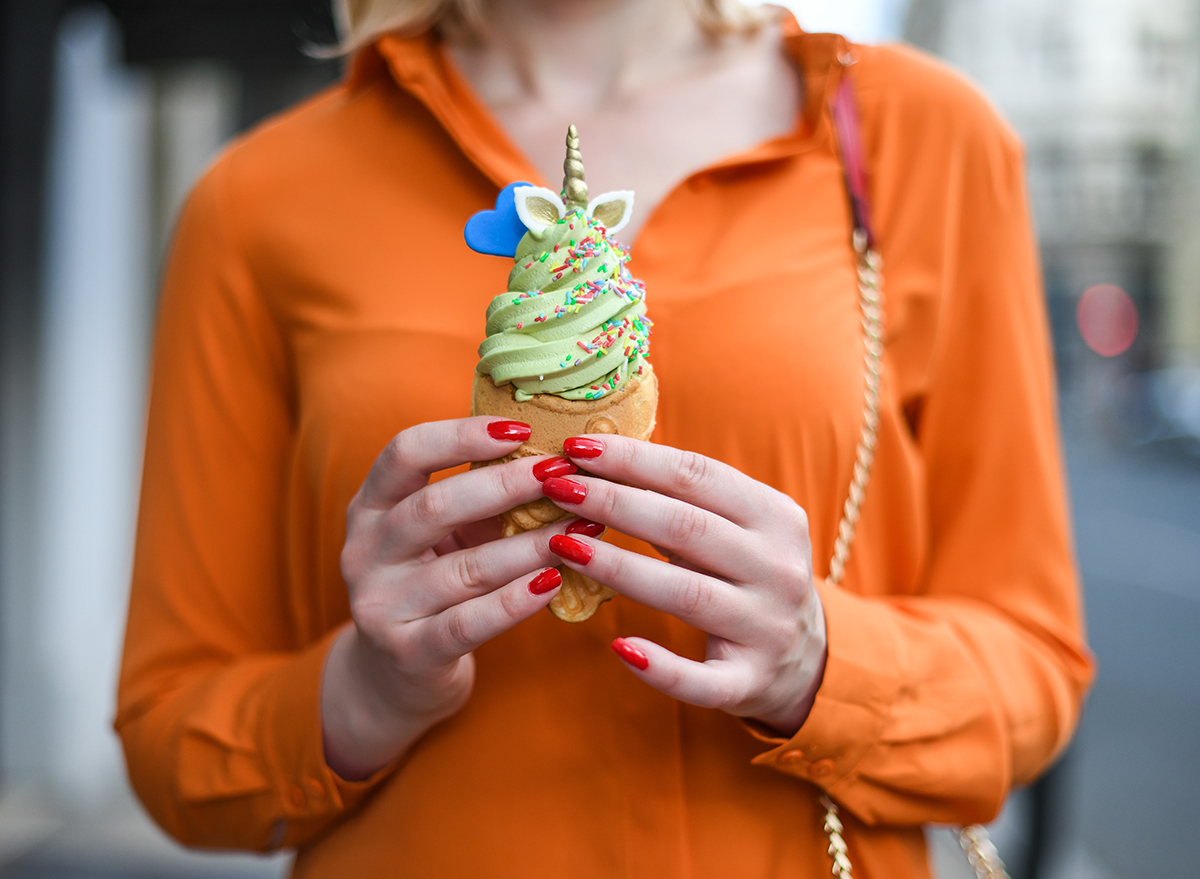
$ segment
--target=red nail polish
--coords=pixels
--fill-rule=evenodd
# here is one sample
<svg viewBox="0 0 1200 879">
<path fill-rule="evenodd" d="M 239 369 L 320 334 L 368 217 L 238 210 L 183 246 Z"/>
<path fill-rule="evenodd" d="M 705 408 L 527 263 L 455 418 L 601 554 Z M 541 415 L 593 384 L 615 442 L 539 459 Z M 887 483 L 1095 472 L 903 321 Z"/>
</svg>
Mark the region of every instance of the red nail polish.
<svg viewBox="0 0 1200 879">
<path fill-rule="evenodd" d="M 534 577 L 528 585 L 529 591 L 535 595 L 541 595 L 551 591 L 561 585 L 562 579 L 561 573 L 556 568 L 548 568 Z"/>
<path fill-rule="evenodd" d="M 550 538 L 549 545 L 550 550 L 561 557 L 578 564 L 585 565 L 591 560 L 594 554 L 593 548 L 587 544 L 575 538 L 562 535 L 555 535 Z"/>
<path fill-rule="evenodd" d="M 581 534 L 588 537 L 597 538 L 603 534 L 606 528 L 603 524 L 584 519 L 579 519 L 569 525 L 565 530 L 565 534 Z"/>
<path fill-rule="evenodd" d="M 640 650 L 629 643 L 623 638 L 617 638 L 611 643 L 612 648 L 622 660 L 640 670 L 647 670 L 649 663 L 647 656 Z"/>
<path fill-rule="evenodd" d="M 564 451 L 569 457 L 590 459 L 598 457 L 604 452 L 604 445 L 602 441 L 580 437 L 571 437 L 564 442 Z"/>
<path fill-rule="evenodd" d="M 579 469 L 566 457 L 555 457 L 540 462 L 533 467 L 533 474 L 539 482 L 543 482 L 550 477 L 562 477 L 576 473 Z"/>
<path fill-rule="evenodd" d="M 553 501 L 568 504 L 579 504 L 586 498 L 587 490 L 583 484 L 569 479 L 552 476 L 544 480 L 542 484 L 544 495 Z"/>
<path fill-rule="evenodd" d="M 508 420 L 490 422 L 486 428 L 489 435 L 494 439 L 505 442 L 525 441 L 529 439 L 532 431 L 529 425 L 518 421 Z"/>
</svg>

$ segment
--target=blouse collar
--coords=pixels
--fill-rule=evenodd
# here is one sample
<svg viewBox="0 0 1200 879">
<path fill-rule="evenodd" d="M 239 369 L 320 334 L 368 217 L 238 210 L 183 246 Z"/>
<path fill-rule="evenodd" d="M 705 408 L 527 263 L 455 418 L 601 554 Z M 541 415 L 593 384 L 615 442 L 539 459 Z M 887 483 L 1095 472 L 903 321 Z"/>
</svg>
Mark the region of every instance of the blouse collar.
<svg viewBox="0 0 1200 879">
<path fill-rule="evenodd" d="M 432 31 L 409 37 L 387 34 L 361 50 L 353 58 L 347 78 L 350 88 L 365 87 L 387 76 L 424 105 L 464 153 L 499 188 L 516 179 L 546 185 L 454 65 L 440 38 Z M 784 11 L 781 25 L 784 48 L 800 73 L 804 106 L 794 131 L 717 162 L 704 171 L 720 170 L 782 160 L 830 142 L 829 97 L 853 58 L 851 44 L 839 34 L 803 32 L 790 12 Z"/>
</svg>

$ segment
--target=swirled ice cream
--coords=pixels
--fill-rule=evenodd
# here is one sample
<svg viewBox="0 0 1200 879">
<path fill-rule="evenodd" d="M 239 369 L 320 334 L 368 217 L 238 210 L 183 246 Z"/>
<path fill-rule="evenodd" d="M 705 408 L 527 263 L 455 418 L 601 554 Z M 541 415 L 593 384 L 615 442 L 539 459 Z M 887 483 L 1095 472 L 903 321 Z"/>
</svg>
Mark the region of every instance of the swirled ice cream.
<svg viewBox="0 0 1200 879">
<path fill-rule="evenodd" d="M 506 293 L 496 296 L 487 309 L 486 338 L 480 345 L 477 372 L 491 376 L 496 385 L 512 382 L 517 400 L 526 400 L 537 394 L 551 394 L 572 400 L 594 400 L 621 389 L 633 377 L 643 374 L 652 325 L 645 313 L 645 285 L 631 276 L 627 268 L 628 250 L 610 237 L 602 221 L 577 209 L 540 230 L 527 231 L 518 246 Z"/>
</svg>

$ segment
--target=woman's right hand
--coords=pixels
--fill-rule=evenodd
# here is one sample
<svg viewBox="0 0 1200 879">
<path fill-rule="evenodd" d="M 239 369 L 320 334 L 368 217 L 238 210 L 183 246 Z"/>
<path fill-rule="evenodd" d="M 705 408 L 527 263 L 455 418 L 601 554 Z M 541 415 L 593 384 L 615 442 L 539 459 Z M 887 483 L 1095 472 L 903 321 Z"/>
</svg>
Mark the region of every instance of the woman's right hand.
<svg viewBox="0 0 1200 879">
<path fill-rule="evenodd" d="M 417 425 L 398 434 L 381 453 L 348 509 L 346 541 L 340 562 L 354 620 L 337 636 L 326 661 L 320 700 L 327 765 L 346 780 L 362 780 L 397 757 L 432 725 L 458 711 L 470 695 L 474 678 L 472 650 L 547 606 L 561 582 L 546 536 L 564 531 L 569 521 L 501 540 L 497 515 L 542 496 L 541 479 L 575 467 L 561 458 L 547 468 L 546 458 L 528 457 L 472 470 L 429 484 L 431 473 L 467 462 L 491 461 L 515 451 L 529 435 L 528 425 L 483 416 Z"/>
</svg>

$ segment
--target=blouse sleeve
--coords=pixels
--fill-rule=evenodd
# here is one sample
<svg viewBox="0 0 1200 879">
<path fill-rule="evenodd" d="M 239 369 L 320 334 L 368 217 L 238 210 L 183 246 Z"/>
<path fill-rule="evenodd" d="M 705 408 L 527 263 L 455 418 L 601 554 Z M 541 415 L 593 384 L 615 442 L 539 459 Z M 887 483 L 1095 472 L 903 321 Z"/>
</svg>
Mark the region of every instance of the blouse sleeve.
<svg viewBox="0 0 1200 879">
<path fill-rule="evenodd" d="M 941 253 L 941 311 L 933 361 L 924 391 L 912 404 L 920 412 L 916 437 L 925 470 L 930 531 L 928 561 L 919 596 L 865 598 L 828 584 L 820 584 L 828 628 L 828 662 L 812 713 L 798 734 L 788 741 L 759 736 L 777 746 L 755 760 L 815 783 L 860 819 L 871 824 L 972 823 L 995 817 L 1012 785 L 1030 782 L 1070 739 L 1092 673 L 1084 638 L 1057 430 L 1050 349 L 1018 141 L 976 94 L 968 107 L 981 122 L 958 149 L 949 171 L 958 178 Z"/>
<path fill-rule="evenodd" d="M 285 478 L 294 439 L 287 353 L 278 328 L 238 250 L 225 188 L 230 158 L 225 158 L 199 184 L 182 214 L 165 278 L 153 365 L 153 379 L 133 581 L 115 725 L 123 742 L 132 785 L 152 816 L 166 830 L 185 844 L 264 850 L 302 842 L 351 807 L 373 783 L 345 784 L 325 766 L 318 695 L 325 656 L 332 634 L 313 644 L 296 643 L 288 609 L 283 544 Z"/>
</svg>

